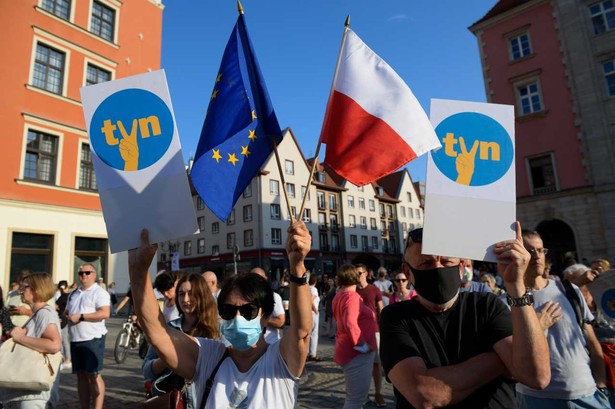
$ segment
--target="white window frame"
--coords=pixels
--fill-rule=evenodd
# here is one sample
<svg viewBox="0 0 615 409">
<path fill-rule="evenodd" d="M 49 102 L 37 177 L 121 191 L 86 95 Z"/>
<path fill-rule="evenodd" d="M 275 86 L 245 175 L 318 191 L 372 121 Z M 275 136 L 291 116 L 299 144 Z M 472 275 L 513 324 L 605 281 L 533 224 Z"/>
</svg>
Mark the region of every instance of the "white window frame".
<svg viewBox="0 0 615 409">
<path fill-rule="evenodd" d="M 541 86 L 538 77 L 536 77 L 520 82 L 514 84 L 518 110 L 518 116 L 526 116 L 545 111 L 544 99 L 542 95 Z M 531 98 L 536 95 L 538 96 L 540 106 L 538 110 L 533 107 L 534 104 Z M 524 112 L 523 107 L 523 100 L 528 100 L 530 104 L 530 112 Z M 522 89 L 527 89 L 528 94 L 526 96 L 522 96 L 521 93 Z M 535 84 L 536 90 L 534 91 L 530 91 L 530 88 Z"/>
<path fill-rule="evenodd" d="M 517 61 L 525 58 L 533 54 L 533 49 L 531 39 L 528 31 L 522 31 L 508 37 L 508 45 L 509 57 L 510 61 Z M 528 48 L 527 52 L 523 52 L 522 41 L 522 37 L 527 37 Z M 515 42 L 519 50 L 519 56 L 515 57 L 513 47 L 515 46 Z"/>
</svg>

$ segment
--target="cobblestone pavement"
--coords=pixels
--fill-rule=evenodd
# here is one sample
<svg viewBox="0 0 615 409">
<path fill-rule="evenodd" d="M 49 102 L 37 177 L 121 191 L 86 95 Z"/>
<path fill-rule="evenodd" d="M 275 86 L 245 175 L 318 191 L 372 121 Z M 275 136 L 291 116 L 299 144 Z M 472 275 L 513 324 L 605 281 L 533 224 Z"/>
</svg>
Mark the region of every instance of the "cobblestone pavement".
<svg viewBox="0 0 615 409">
<path fill-rule="evenodd" d="M 107 335 L 104 365 L 102 374 L 106 384 L 106 390 L 104 407 L 112 409 L 127 408 L 139 408 L 141 403 L 144 399 L 144 384 L 141 372 L 141 360 L 136 349 L 129 352 L 127 359 L 123 364 L 117 364 L 113 357 L 113 352 L 116 336 L 124 321 L 122 318 L 112 318 L 106 323 L 109 330 Z M 319 355 L 323 360 L 319 362 L 308 362 L 306 366 L 306 373 L 302 380 L 299 390 L 298 408 L 339 408 L 343 406 L 344 398 L 344 380 L 341 368 L 333 362 L 334 341 L 324 337 L 319 338 Z M 60 397 L 59 409 L 79 409 L 76 381 L 76 375 L 72 375 L 69 371 L 63 371 L 60 380 Z M 383 395 L 389 409 L 394 407 L 393 389 L 391 385 L 383 379 Z M 376 408 L 372 402 L 366 404 L 365 408 Z M 373 400 L 373 381 L 369 397 Z"/>
</svg>

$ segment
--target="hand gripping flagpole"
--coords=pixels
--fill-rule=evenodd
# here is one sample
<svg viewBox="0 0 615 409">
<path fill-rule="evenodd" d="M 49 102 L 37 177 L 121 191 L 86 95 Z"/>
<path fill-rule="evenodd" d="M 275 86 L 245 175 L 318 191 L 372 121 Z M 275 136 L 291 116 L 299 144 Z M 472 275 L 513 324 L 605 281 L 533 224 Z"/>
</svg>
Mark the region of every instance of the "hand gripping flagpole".
<svg viewBox="0 0 615 409">
<path fill-rule="evenodd" d="M 344 24 L 344 31 L 336 64 L 336 66 L 328 100 L 327 107 L 323 121 L 323 127 L 326 120 L 326 114 L 332 99 L 332 96 L 338 75 L 340 63 L 346 39 L 350 24 L 350 16 L 348 15 Z M 303 198 L 301 207 L 298 216 L 298 220 L 302 220 L 306 202 L 306 199 L 309 194 L 309 189 L 312 183 L 314 173 L 319 161 L 319 153 L 322 143 L 322 127 L 321 130 L 321 134 L 318 141 L 314 158 L 306 188 L 306 192 Z"/>
</svg>

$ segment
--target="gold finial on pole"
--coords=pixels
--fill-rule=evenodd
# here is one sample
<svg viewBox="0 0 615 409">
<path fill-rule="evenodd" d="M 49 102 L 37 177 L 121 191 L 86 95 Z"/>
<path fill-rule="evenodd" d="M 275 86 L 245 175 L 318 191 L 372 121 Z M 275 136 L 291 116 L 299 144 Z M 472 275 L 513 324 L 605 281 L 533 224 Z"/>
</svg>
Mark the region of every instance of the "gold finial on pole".
<svg viewBox="0 0 615 409">
<path fill-rule="evenodd" d="M 244 11 L 242 6 L 240 0 L 237 0 L 237 7 L 239 14 L 244 14 Z"/>
<path fill-rule="evenodd" d="M 345 21 L 345 27 L 349 27 L 350 25 L 350 15 L 348 15 Z"/>
</svg>

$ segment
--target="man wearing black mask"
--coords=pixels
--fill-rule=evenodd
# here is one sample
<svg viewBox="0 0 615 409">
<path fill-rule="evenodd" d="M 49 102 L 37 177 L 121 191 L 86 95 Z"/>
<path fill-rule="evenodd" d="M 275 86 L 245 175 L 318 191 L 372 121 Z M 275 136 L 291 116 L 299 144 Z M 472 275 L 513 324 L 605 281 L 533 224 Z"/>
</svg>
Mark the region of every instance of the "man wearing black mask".
<svg viewBox="0 0 615 409">
<path fill-rule="evenodd" d="M 395 303 L 383 310 L 380 323 L 381 341 L 380 355 L 387 377 L 394 385 L 398 408 L 453 406 L 457 408 L 516 408 L 515 399 L 508 381 L 512 378 L 525 384 L 530 383 L 537 389 L 544 389 L 550 382 L 549 354 L 546 340 L 533 307 L 532 295 L 526 291 L 523 279 L 530 257 L 523 245 L 520 223 L 516 222 L 516 239 L 496 243 L 494 249 L 498 262 L 498 272 L 504 279 L 512 307 L 510 311 L 497 297 L 490 293 L 459 292 L 463 264 L 459 258 L 422 254 L 422 228 L 410 231 L 405 248 L 403 269 L 407 272 L 411 271 L 418 296 L 406 302 Z"/>
</svg>

